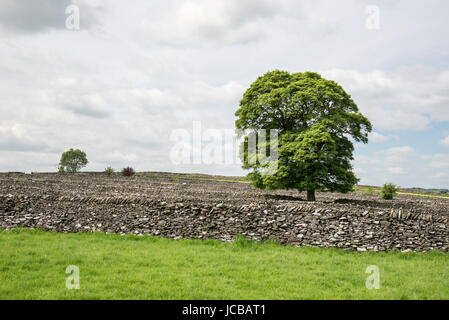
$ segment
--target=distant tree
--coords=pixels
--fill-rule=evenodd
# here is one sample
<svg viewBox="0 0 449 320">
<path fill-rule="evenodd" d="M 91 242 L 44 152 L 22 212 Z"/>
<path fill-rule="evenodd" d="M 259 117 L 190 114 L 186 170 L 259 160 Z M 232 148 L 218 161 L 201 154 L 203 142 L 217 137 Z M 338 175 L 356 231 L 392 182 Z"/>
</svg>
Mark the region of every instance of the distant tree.
<svg viewBox="0 0 449 320">
<path fill-rule="evenodd" d="M 86 153 L 78 149 L 74 150 L 75 149 L 71 149 L 67 151 L 66 151 L 62 154 L 61 159 L 59 165 L 59 171 L 63 170 L 64 172 L 73 173 L 77 172 L 82 168 L 86 166 L 88 162 L 86 155 Z"/>
<path fill-rule="evenodd" d="M 127 177 L 132 176 L 135 174 L 135 170 L 131 167 L 127 167 L 122 169 L 122 175 Z"/>
<path fill-rule="evenodd" d="M 399 188 L 393 184 L 391 183 L 387 183 L 385 184 L 384 184 L 381 190 L 381 198 L 387 200 L 392 200 L 395 195 L 397 195 L 397 193 L 399 190 Z"/>
<path fill-rule="evenodd" d="M 109 176 L 113 175 L 114 173 L 114 169 L 112 167 L 108 166 L 104 171 L 104 173 L 105 173 Z"/>
<path fill-rule="evenodd" d="M 352 170 L 352 164 L 354 146 L 350 139 L 364 143 L 368 143 L 368 134 L 372 129 L 370 121 L 360 113 L 357 106 L 348 94 L 336 82 L 324 79 L 319 74 L 311 72 L 299 73 L 292 73 L 276 70 L 259 77 L 244 94 L 237 111 L 236 130 L 250 132 L 245 137 L 246 144 L 250 135 L 265 129 L 278 129 L 278 156 L 276 173 L 264 174 L 263 169 L 268 165 L 255 161 L 244 161 L 243 168 L 252 170 L 248 177 L 258 189 L 296 189 L 300 191 L 307 191 L 307 200 L 315 201 L 315 190 L 349 192 L 358 181 Z M 248 148 L 241 148 L 242 159 L 249 159 Z M 258 145 L 257 148 L 268 148 L 270 141 L 263 145 Z"/>
</svg>

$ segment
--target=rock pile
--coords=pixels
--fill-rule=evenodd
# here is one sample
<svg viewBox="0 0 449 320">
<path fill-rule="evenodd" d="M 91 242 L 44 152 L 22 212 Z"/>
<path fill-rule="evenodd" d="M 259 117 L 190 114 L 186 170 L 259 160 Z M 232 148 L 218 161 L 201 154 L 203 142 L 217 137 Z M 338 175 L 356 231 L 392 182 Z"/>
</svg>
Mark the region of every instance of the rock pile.
<svg viewBox="0 0 449 320">
<path fill-rule="evenodd" d="M 381 210 L 374 208 L 360 208 L 348 205 L 303 202 L 299 204 L 294 204 L 270 201 L 241 204 L 223 201 L 217 203 L 190 199 L 184 202 L 176 201 L 169 202 L 157 199 L 133 197 L 110 197 L 68 196 L 52 193 L 42 195 L 0 195 L 0 228 L 9 229 L 17 227 L 36 228 L 64 232 L 89 232 L 98 231 L 124 234 L 155 235 L 177 239 L 184 238 L 204 238 L 230 241 L 240 234 L 256 240 L 274 239 L 284 244 L 342 248 L 363 251 L 369 250 L 382 251 L 395 249 L 403 251 L 408 250 L 421 251 L 434 250 L 449 251 L 449 222 L 447 216 L 439 216 L 399 209 L 389 210 Z"/>
</svg>

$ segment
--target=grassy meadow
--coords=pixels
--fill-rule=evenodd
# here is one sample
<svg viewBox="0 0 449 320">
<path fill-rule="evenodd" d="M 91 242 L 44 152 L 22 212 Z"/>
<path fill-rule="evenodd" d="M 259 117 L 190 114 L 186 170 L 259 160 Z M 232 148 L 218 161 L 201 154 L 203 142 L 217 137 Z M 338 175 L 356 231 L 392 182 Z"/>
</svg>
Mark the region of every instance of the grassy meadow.
<svg viewBox="0 0 449 320">
<path fill-rule="evenodd" d="M 100 233 L 67 234 L 34 230 L 16 229 L 8 231 L 0 231 L 0 299 L 449 299 L 449 254 L 439 252 L 417 253 L 390 252 L 386 253 L 346 251 L 339 249 L 282 246 L 273 242 L 261 243 L 239 238 L 232 243 L 228 243 L 211 240 L 175 240 L 151 237 L 124 236 Z M 80 290 L 66 288 L 66 268 L 70 265 L 78 266 L 80 273 Z M 380 286 L 378 290 L 366 288 L 367 266 L 376 265 L 380 272 Z"/>
</svg>

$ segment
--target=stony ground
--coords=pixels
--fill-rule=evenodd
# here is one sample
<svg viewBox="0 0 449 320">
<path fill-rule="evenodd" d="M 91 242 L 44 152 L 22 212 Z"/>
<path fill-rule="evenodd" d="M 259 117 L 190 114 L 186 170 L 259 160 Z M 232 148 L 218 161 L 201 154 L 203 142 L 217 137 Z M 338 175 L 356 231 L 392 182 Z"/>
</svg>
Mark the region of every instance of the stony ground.
<svg viewBox="0 0 449 320">
<path fill-rule="evenodd" d="M 433 249 L 449 251 L 449 198 L 427 198 L 419 196 L 400 195 L 393 201 L 380 200 L 378 195 L 369 195 L 361 193 L 318 193 L 316 203 L 304 201 L 306 195 L 293 191 L 266 191 L 256 190 L 241 177 L 162 173 L 142 173 L 130 178 L 116 175 L 109 177 L 102 173 L 84 173 L 72 175 L 2 173 L 0 177 L 0 228 L 7 229 L 18 227 L 35 228 L 65 232 L 86 232 L 95 231 L 157 235 L 173 238 L 209 238 L 230 241 L 239 233 L 258 240 L 275 239 L 282 243 L 328 247 L 338 247 L 362 251 L 369 250 L 385 251 L 391 249 L 425 251 Z"/>
</svg>

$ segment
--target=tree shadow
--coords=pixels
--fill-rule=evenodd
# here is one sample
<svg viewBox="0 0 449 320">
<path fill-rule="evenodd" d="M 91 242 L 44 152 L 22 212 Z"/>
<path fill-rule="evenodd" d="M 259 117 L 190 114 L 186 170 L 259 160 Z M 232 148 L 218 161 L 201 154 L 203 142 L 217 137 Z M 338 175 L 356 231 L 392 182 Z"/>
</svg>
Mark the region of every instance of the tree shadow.
<svg viewBox="0 0 449 320">
<path fill-rule="evenodd" d="M 404 204 L 393 202 L 385 202 L 373 200 L 369 200 L 349 199 L 336 199 L 333 203 L 340 204 L 346 204 L 359 206 L 364 207 L 369 207 L 380 208 L 389 209 L 397 207 L 402 207 L 403 205 Z"/>
<path fill-rule="evenodd" d="M 267 194 L 263 196 L 268 199 L 279 200 L 296 201 L 307 201 L 302 198 L 298 196 L 282 195 L 277 195 Z"/>
</svg>

